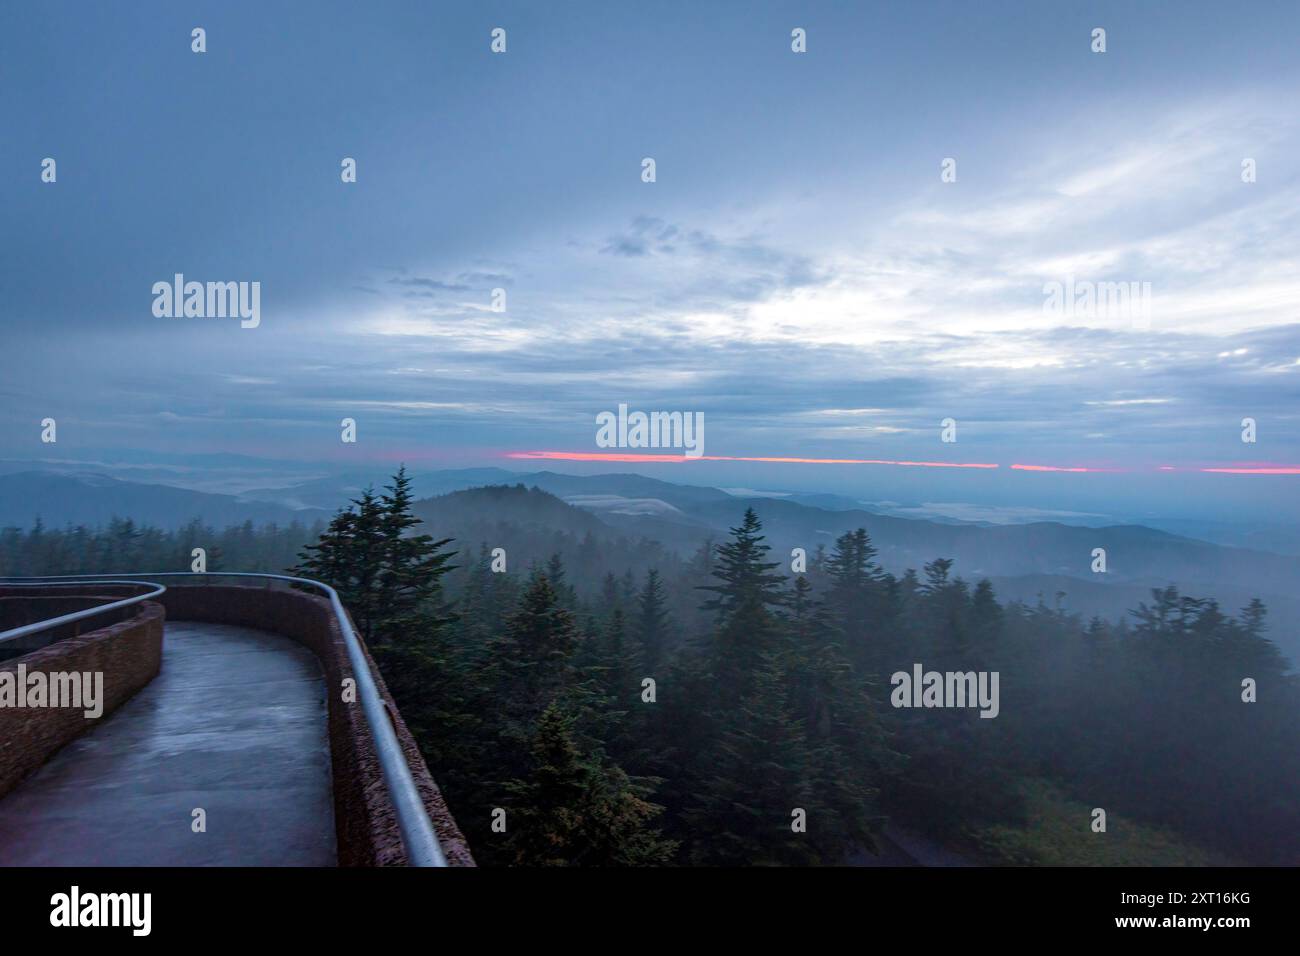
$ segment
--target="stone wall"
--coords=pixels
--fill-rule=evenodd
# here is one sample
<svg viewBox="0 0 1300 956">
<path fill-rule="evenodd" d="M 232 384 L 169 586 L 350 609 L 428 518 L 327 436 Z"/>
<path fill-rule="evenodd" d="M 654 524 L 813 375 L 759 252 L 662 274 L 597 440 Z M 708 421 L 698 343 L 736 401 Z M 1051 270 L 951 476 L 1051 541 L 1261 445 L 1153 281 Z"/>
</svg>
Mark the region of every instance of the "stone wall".
<svg viewBox="0 0 1300 956">
<path fill-rule="evenodd" d="M 164 610 L 157 602 L 146 602 L 110 614 L 107 625 L 101 617 L 61 627 L 62 639 L 0 663 L 0 670 L 17 673 L 21 664 L 27 672 L 103 672 L 103 712 L 99 718 L 84 717 L 84 708 L 0 707 L 0 797 L 9 792 L 64 745 L 89 730 L 156 677 L 161 664 Z M 43 605 L 42 610 L 54 609 L 53 617 L 87 605 L 84 597 L 61 597 Z M 18 618 L 33 613 L 33 607 L 15 599 L 9 610 Z M 95 627 L 92 631 L 76 634 L 77 627 Z M 113 598 L 104 596 L 89 603 L 101 603 Z M 28 621 L 6 624 L 14 628 Z"/>
<path fill-rule="evenodd" d="M 284 586 L 188 584 L 163 578 L 169 590 L 160 598 L 170 619 L 234 624 L 274 632 L 298 641 L 316 654 L 326 675 L 336 825 L 340 866 L 403 865 L 407 862 L 399 830 L 361 704 L 342 702 L 343 680 L 354 675 L 340 629 L 328 599 Z M 370 669 L 448 861 L 452 866 L 474 866 L 473 858 L 389 692 L 363 645 Z"/>
<path fill-rule="evenodd" d="M 60 596 L 52 596 L 48 591 L 43 594 L 16 594 L 13 589 L 0 590 L 0 632 L 109 603 L 140 592 L 138 588 L 109 588 L 115 593 L 69 594 L 66 590 Z M 91 619 L 64 624 L 0 644 L 0 661 L 23 655 L 42 647 L 88 631 L 101 629 L 131 618 L 137 613 L 137 608 L 132 606 L 100 614 Z"/>
</svg>

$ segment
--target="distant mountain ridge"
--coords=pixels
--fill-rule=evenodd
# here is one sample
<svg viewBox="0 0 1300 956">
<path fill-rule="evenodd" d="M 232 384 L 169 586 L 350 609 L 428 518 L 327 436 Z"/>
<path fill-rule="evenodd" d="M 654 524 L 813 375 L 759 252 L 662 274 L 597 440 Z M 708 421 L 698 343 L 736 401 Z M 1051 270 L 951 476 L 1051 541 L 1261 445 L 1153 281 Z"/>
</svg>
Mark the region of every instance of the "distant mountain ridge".
<svg viewBox="0 0 1300 956">
<path fill-rule="evenodd" d="M 296 520 L 308 524 L 330 513 L 319 509 L 295 510 L 276 503 L 245 501 L 234 496 L 206 493 L 166 485 L 126 482 L 94 472 L 59 474 L 44 472 L 22 472 L 0 475 L 0 527 L 31 528 L 38 518 L 47 527 L 107 525 L 113 518 L 130 518 L 138 524 L 147 524 L 166 529 L 177 528 L 196 518 L 216 528 L 251 521 L 255 524 L 288 524 Z"/>
<path fill-rule="evenodd" d="M 1064 608 L 1113 620 L 1150 598 L 1150 589 L 1175 584 L 1184 594 L 1219 599 L 1225 613 L 1234 614 L 1256 596 L 1268 604 L 1273 637 L 1292 660 L 1300 658 L 1300 601 L 1290 587 L 1300 579 L 1300 558 L 1220 546 L 1134 525 L 1088 528 L 1050 522 L 987 526 L 939 523 L 860 511 L 819 509 L 777 497 L 737 498 L 725 493 L 679 496 L 641 480 L 624 483 L 616 479 L 610 487 L 674 498 L 671 514 L 614 511 L 604 504 L 595 510 L 557 498 L 542 489 L 543 483 L 571 492 L 588 479 L 554 481 L 544 472 L 536 484 L 465 490 L 417 502 L 414 511 L 428 525 L 423 530 L 438 537 L 453 536 L 471 545 L 482 542 L 507 544 L 518 531 L 528 528 L 532 559 L 544 558 L 536 543 L 539 531 L 548 531 L 567 544 L 570 558 L 584 536 L 626 544 L 648 540 L 685 559 L 707 540 L 721 541 L 749 506 L 760 516 L 772 553 L 788 570 L 792 548 L 803 548 L 811 555 L 819 544 L 831 549 L 837 536 L 863 526 L 870 534 L 881 565 L 897 575 L 941 557 L 954 559 L 953 573 L 972 582 L 988 576 L 1002 599 L 1055 604 L 1057 591 L 1065 592 Z M 1097 547 L 1106 551 L 1107 573 L 1091 571 Z"/>
<path fill-rule="evenodd" d="M 764 493 L 751 497 L 703 486 L 680 485 L 635 474 L 567 475 L 546 471 L 522 474 L 494 467 L 415 474 L 416 513 L 428 523 L 432 534 L 486 541 L 509 533 L 511 526 L 527 529 L 534 547 L 569 547 L 586 536 L 623 543 L 631 566 L 645 563 L 633 554 L 647 541 L 675 556 L 688 557 L 706 540 L 721 540 L 749 506 L 759 514 L 776 558 L 788 563 L 792 548 L 830 548 L 838 535 L 861 526 L 869 530 L 883 566 L 897 574 L 943 556 L 954 560 L 954 573 L 970 579 L 993 578 L 1003 596 L 1053 603 L 1056 590 L 1067 591 L 1066 607 L 1113 617 L 1147 596 L 1150 588 L 1176 583 L 1186 594 L 1219 599 L 1226 612 L 1235 612 L 1249 597 L 1258 596 L 1269 606 L 1276 638 L 1293 658 L 1300 657 L 1300 557 L 1219 545 L 1138 525 L 1082 526 L 1045 521 L 1022 524 L 961 523 L 879 513 L 837 496 Z M 25 472 L 0 474 L 0 526 L 30 527 L 38 516 L 47 526 L 104 525 L 117 516 L 164 528 L 176 528 L 197 517 L 210 526 L 304 522 L 327 518 L 368 484 L 381 489 L 385 479 L 359 472 L 229 496 L 164 485 L 129 482 L 94 472 Z M 1093 550 L 1106 549 L 1107 574 L 1092 573 Z M 539 493 L 501 495 L 490 486 L 521 486 Z"/>
</svg>

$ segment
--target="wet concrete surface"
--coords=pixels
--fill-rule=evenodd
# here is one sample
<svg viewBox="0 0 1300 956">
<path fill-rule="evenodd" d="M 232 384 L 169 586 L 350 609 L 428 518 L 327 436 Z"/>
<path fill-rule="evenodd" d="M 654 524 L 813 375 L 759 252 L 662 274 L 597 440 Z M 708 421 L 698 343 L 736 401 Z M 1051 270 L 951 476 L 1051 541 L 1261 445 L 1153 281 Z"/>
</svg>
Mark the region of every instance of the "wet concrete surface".
<svg viewBox="0 0 1300 956">
<path fill-rule="evenodd" d="M 304 647 L 280 635 L 228 625 L 168 621 L 165 632 L 162 671 L 147 687 L 88 733 L 64 747 L 50 761 L 0 801 L 0 865 L 123 866 L 147 865 L 332 866 L 337 862 L 324 678 L 316 657 Z M 206 832 L 193 832 L 195 808 L 206 811 Z"/>
</svg>

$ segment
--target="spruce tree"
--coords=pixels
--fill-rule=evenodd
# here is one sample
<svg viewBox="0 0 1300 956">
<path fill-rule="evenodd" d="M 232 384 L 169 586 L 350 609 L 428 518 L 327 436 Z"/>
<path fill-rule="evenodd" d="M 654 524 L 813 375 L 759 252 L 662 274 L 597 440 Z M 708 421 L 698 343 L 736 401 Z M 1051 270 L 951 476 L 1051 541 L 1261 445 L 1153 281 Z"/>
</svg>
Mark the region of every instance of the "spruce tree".
<svg viewBox="0 0 1300 956">
<path fill-rule="evenodd" d="M 451 539 L 434 540 L 431 535 L 407 533 L 420 521 L 411 512 L 410 480 L 402 466 L 382 497 L 369 488 L 346 509 L 340 510 L 316 543 L 305 547 L 292 573 L 317 579 L 336 588 L 366 641 L 380 644 L 407 628 L 437 628 L 446 622 L 439 600 L 442 576 L 454 569 L 448 562 L 455 554 L 442 551 Z"/>
<path fill-rule="evenodd" d="M 663 809 L 647 800 L 647 789 L 632 782 L 620 768 L 582 752 L 573 733 L 574 717 L 557 704 L 550 704 L 542 713 L 530 742 L 531 761 L 527 774 L 508 783 L 505 790 L 510 794 L 505 854 L 509 863 L 528 866 L 640 866 L 665 864 L 671 860 L 676 844 L 663 838 L 650 822 Z"/>
<path fill-rule="evenodd" d="M 761 522 L 752 508 L 746 508 L 740 527 L 731 528 L 731 540 L 716 547 L 716 563 L 711 575 L 721 580 L 723 584 L 702 586 L 700 590 L 713 592 L 715 597 L 706 601 L 702 608 L 716 612 L 719 622 L 726 622 L 743 606 L 754 608 L 778 607 L 784 604 L 783 590 L 785 577 L 771 572 L 780 562 L 764 560 L 771 548 L 764 541 Z"/>
<path fill-rule="evenodd" d="M 539 717 L 549 704 L 558 700 L 575 712 L 593 705 L 591 690 L 579 681 L 573 658 L 579 646 L 579 632 L 572 613 L 560 606 L 546 574 L 537 571 L 532 578 L 514 610 L 506 620 L 503 631 L 488 644 L 483 677 L 493 710 L 488 717 L 499 745 L 490 777 L 503 781 L 526 773 L 527 748 Z"/>
<path fill-rule="evenodd" d="M 664 659 L 671 625 L 663 588 L 658 570 L 652 569 L 647 572 L 646 581 L 637 600 L 637 636 L 639 641 L 641 658 L 646 668 L 652 671 L 656 669 Z"/>
<path fill-rule="evenodd" d="M 881 572 L 874 559 L 877 552 L 864 528 L 860 528 L 837 537 L 833 550 L 823 563 L 829 584 L 826 604 L 833 624 L 839 631 L 855 662 L 861 667 L 876 669 L 885 657 L 878 643 L 883 606 L 881 590 Z"/>
<path fill-rule="evenodd" d="M 797 865 L 818 862 L 817 848 L 807 835 L 792 830 L 793 811 L 800 808 L 816 822 L 822 805 L 813 787 L 808 762 L 808 751 L 800 723 L 791 719 L 786 697 L 774 667 L 768 664 L 751 675 L 750 687 L 728 716 L 717 737 L 707 749 L 707 772 L 685 816 L 688 831 L 694 835 L 687 848 L 692 862 L 713 865 Z"/>
<path fill-rule="evenodd" d="M 568 583 L 563 557 L 558 553 L 554 553 L 548 559 L 546 564 L 545 573 L 555 594 L 557 602 L 561 606 L 572 612 L 577 610 L 577 597 L 574 588 Z"/>
<path fill-rule="evenodd" d="M 290 570 L 292 574 L 316 579 L 335 587 L 364 639 L 370 640 L 379 611 L 379 580 L 382 573 L 385 548 L 383 505 L 368 487 L 348 508 L 339 511 L 316 544 L 306 546 L 300 555 L 300 563 Z"/>
</svg>

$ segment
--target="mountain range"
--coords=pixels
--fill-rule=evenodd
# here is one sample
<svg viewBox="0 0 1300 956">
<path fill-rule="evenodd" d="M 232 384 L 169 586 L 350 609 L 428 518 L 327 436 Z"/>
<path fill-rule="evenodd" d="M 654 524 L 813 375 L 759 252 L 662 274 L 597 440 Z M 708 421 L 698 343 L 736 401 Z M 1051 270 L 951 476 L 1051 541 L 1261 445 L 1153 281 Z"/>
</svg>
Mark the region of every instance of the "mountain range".
<svg viewBox="0 0 1300 956">
<path fill-rule="evenodd" d="M 627 542 L 629 548 L 656 546 L 686 557 L 707 540 L 721 541 L 749 506 L 760 515 L 775 557 L 788 563 L 792 549 L 830 548 L 838 535 L 862 526 L 869 531 L 883 567 L 897 574 L 943 556 L 954 560 L 953 572 L 972 580 L 989 576 L 1004 599 L 1057 603 L 1070 610 L 1114 619 L 1150 596 L 1150 589 L 1175 583 L 1185 595 L 1216 598 L 1231 613 L 1258 595 L 1269 607 L 1273 639 L 1294 659 L 1300 656 L 1299 557 L 1257 549 L 1230 547 L 1139 525 L 1074 526 L 1052 521 L 998 524 L 900 517 L 838 495 L 760 492 L 679 484 L 634 474 L 572 475 L 551 472 L 517 473 L 494 467 L 413 473 L 418 514 L 430 524 L 430 533 L 474 544 L 509 535 L 511 526 L 553 532 L 562 540 L 596 539 Z M 177 527 L 196 517 L 211 525 L 311 522 L 327 518 L 368 484 L 383 486 L 383 478 L 360 472 L 314 478 L 281 487 L 251 487 L 237 495 L 209 493 L 165 484 L 130 482 L 93 472 L 26 471 L 0 475 L 0 526 L 30 527 L 37 516 L 48 526 L 106 524 L 114 515 L 162 527 Z M 493 485 L 533 487 L 546 494 L 523 497 L 492 494 Z M 1096 549 L 1105 551 L 1106 573 L 1093 573 Z"/>
</svg>

